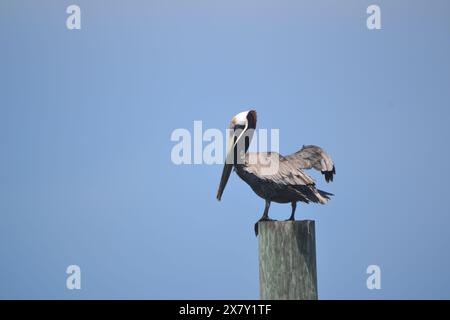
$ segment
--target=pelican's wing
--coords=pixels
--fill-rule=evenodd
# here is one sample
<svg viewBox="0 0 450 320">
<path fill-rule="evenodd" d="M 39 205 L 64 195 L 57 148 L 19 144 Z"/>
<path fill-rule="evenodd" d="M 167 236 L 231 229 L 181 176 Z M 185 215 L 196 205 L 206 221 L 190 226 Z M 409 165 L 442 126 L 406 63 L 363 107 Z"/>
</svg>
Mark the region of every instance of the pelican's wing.
<svg viewBox="0 0 450 320">
<path fill-rule="evenodd" d="M 289 161 L 289 162 L 301 169 L 309 169 L 313 168 L 321 172 L 325 177 L 326 182 L 333 181 L 333 176 L 336 172 L 334 164 L 330 156 L 321 148 L 317 146 L 311 145 L 303 146 L 303 148 L 297 152 L 284 158 Z"/>
<path fill-rule="evenodd" d="M 286 185 L 314 185 L 314 180 L 305 173 L 295 162 L 289 161 L 288 157 L 284 157 L 276 152 L 262 152 L 258 153 L 251 153 L 247 154 L 246 167 L 243 169 L 263 180 L 267 180 Z"/>
<path fill-rule="evenodd" d="M 283 189 L 287 192 L 295 193 L 301 201 L 310 202 L 308 201 L 325 203 L 332 194 L 316 189 L 314 180 L 302 170 L 300 162 L 292 156 L 284 157 L 275 152 L 271 152 L 265 153 L 249 153 L 246 163 L 243 169 L 249 174 L 256 178 L 257 183 L 263 183 L 266 188 Z M 271 168 L 267 163 L 275 164 Z"/>
</svg>

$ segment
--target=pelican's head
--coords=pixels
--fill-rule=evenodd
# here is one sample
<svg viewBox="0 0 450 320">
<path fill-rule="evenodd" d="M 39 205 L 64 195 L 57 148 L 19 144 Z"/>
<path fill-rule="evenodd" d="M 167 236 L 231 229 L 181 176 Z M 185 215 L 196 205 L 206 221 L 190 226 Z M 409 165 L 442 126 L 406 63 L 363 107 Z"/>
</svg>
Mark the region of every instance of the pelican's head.
<svg viewBox="0 0 450 320">
<path fill-rule="evenodd" d="M 256 125 L 257 118 L 255 109 L 249 111 L 245 111 L 238 114 L 233 117 L 230 123 L 228 144 L 225 163 L 217 195 L 217 199 L 220 201 L 224 190 L 232 170 L 233 164 L 237 164 L 239 160 L 242 160 L 249 147 Z"/>
</svg>

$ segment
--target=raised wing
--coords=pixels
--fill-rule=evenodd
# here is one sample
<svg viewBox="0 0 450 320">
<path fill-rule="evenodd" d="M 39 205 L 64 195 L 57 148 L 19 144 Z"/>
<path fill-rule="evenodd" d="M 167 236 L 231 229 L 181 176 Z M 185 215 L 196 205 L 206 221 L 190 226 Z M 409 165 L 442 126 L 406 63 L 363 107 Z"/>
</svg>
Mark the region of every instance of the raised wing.
<svg viewBox="0 0 450 320">
<path fill-rule="evenodd" d="M 285 157 L 275 152 L 261 152 L 259 153 L 251 153 L 247 154 L 247 159 L 245 169 L 248 172 L 255 175 L 264 180 L 269 180 L 276 183 L 287 185 L 314 185 L 314 180 L 305 173 L 301 169 L 297 164 L 290 161 Z"/>
<path fill-rule="evenodd" d="M 303 148 L 297 152 L 284 158 L 294 166 L 301 169 L 309 169 L 313 168 L 321 172 L 325 177 L 326 182 L 333 181 L 333 177 L 336 172 L 335 166 L 330 156 L 321 148 L 317 146 L 311 145 L 303 146 Z"/>
<path fill-rule="evenodd" d="M 293 194 L 299 200 L 306 202 L 310 201 L 315 202 L 326 203 L 329 198 L 332 194 L 316 189 L 314 180 L 302 170 L 299 160 L 292 156 L 284 157 L 275 152 L 270 152 L 266 153 L 262 153 L 253 153 L 247 154 L 246 164 L 242 169 L 249 174 L 248 180 L 253 182 L 250 184 L 261 184 L 266 194 L 277 195 L 281 197 L 285 196 L 292 199 Z M 269 163 L 277 165 L 270 166 Z"/>
</svg>

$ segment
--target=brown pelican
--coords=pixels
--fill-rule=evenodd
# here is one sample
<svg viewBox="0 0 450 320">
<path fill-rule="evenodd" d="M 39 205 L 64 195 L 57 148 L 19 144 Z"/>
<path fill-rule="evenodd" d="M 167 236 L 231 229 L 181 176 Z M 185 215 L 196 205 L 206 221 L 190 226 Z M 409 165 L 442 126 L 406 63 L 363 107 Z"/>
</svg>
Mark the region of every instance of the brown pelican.
<svg viewBox="0 0 450 320">
<path fill-rule="evenodd" d="M 220 201 L 233 167 L 240 178 L 246 182 L 256 194 L 265 200 L 265 209 L 263 215 L 255 225 L 255 233 L 258 234 L 258 222 L 263 221 L 271 221 L 268 214 L 271 202 L 284 203 L 291 203 L 292 209 L 291 215 L 288 220 L 295 220 L 295 213 L 298 200 L 307 203 L 311 202 L 325 204 L 333 194 L 317 189 L 314 180 L 302 170 L 314 168 L 324 174 L 326 182 L 333 181 L 333 176 L 336 172 L 332 159 L 322 148 L 313 145 L 303 146 L 301 150 L 288 156 L 282 156 L 275 152 L 269 152 L 247 153 L 257 123 L 256 111 L 250 111 L 242 112 L 233 117 L 230 124 L 230 133 L 226 160 L 216 198 Z M 271 164 L 276 170 L 270 170 Z"/>
</svg>

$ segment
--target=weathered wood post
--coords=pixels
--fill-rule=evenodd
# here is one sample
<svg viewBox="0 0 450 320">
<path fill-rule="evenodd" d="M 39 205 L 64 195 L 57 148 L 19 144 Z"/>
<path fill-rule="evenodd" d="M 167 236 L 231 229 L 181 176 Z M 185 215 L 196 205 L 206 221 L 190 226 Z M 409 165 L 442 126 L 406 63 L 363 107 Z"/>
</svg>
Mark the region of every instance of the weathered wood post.
<svg viewBox="0 0 450 320">
<path fill-rule="evenodd" d="M 312 220 L 303 220 L 301 221 L 277 221 L 259 222 L 259 259 L 260 281 L 260 298 L 264 300 L 270 299 L 279 300 L 318 300 L 317 284 L 316 261 L 315 230 L 315 222 Z"/>
</svg>

